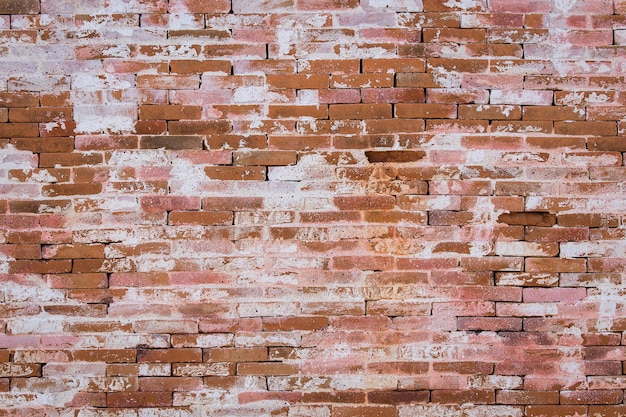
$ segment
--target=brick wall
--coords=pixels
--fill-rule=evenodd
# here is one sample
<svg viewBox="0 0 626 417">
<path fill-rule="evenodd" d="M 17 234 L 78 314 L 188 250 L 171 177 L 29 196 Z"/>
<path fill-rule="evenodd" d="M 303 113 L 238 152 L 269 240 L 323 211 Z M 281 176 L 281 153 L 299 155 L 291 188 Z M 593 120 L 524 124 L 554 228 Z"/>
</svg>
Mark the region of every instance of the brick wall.
<svg viewBox="0 0 626 417">
<path fill-rule="evenodd" d="M 57 417 L 514 417 L 565 416 L 614 417 L 625 415 L 626 309 L 626 167 L 626 0 L 0 0 L 0 416 Z"/>
</svg>

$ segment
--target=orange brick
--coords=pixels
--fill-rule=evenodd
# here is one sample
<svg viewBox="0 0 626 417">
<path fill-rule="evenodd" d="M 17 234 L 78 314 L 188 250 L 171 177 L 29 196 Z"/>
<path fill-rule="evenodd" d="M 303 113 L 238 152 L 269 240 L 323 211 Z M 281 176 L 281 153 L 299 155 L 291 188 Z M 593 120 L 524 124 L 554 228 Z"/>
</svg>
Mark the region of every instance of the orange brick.
<svg viewBox="0 0 626 417">
<path fill-rule="evenodd" d="M 450 104 L 438 104 L 422 103 L 406 104 L 400 103 L 395 106 L 396 110 L 396 116 L 400 118 L 423 118 L 446 119 L 446 118 L 453 119 L 457 117 L 457 106 Z"/>
<path fill-rule="evenodd" d="M 558 258 L 554 259 L 546 258 L 526 258 L 525 265 L 525 270 L 528 272 L 586 272 L 586 259 L 570 259 Z"/>
<path fill-rule="evenodd" d="M 168 216 L 168 224 L 175 225 L 187 225 L 191 224 L 204 225 L 230 225 L 233 221 L 233 212 L 222 212 L 218 211 L 204 212 L 192 211 L 188 212 L 180 211 L 172 211 Z"/>
<path fill-rule="evenodd" d="M 443 42 L 466 43 L 481 43 L 486 41 L 486 29 L 469 29 L 447 28 L 424 28 L 423 31 L 424 42 Z"/>
<path fill-rule="evenodd" d="M 62 245 L 44 246 L 42 255 L 44 259 L 64 259 L 71 258 L 69 259 L 88 258 L 104 258 L 104 245 L 100 244 L 94 244 L 90 245 L 84 244 L 73 244 L 71 245 Z"/>
<path fill-rule="evenodd" d="M 152 120 L 156 119 L 167 120 L 194 119 L 200 119 L 201 115 L 201 107 L 199 106 L 164 105 L 153 105 L 145 106 L 139 106 L 139 118 L 145 120 Z"/>
<path fill-rule="evenodd" d="M 141 205 L 144 210 L 151 211 L 166 211 L 189 210 L 199 210 L 201 201 L 198 197 L 167 196 L 155 196 L 151 197 L 141 197 Z"/>
<path fill-rule="evenodd" d="M 496 398 L 496 402 L 500 404 L 522 404 L 526 405 L 535 404 L 559 404 L 559 391 L 551 391 L 509 390 L 503 390 L 501 391 L 497 391 Z"/>
<path fill-rule="evenodd" d="M 270 105 L 268 113 L 269 117 L 274 119 L 287 118 L 303 118 L 324 119 L 328 119 L 328 107 L 325 105 Z"/>
<path fill-rule="evenodd" d="M 205 362 L 260 362 L 269 360 L 268 350 L 265 346 L 261 348 L 231 348 L 209 349 L 205 351 L 204 358 Z"/>
<path fill-rule="evenodd" d="M 296 75 L 267 75 L 267 83 L 269 87 L 277 89 L 325 89 L 329 87 L 330 75 L 312 74 L 298 74 Z"/>
<path fill-rule="evenodd" d="M 615 136 L 617 132 L 617 126 L 615 122 L 601 121 L 565 121 L 563 122 L 555 122 L 554 127 L 554 132 L 557 134 L 572 135 L 585 135 L 608 136 Z"/>
<path fill-rule="evenodd" d="M 380 72 L 385 73 L 389 72 L 398 73 L 414 73 L 425 72 L 425 60 L 420 58 L 400 58 L 378 59 L 362 59 L 362 69 L 363 73 L 376 73 Z"/>
<path fill-rule="evenodd" d="M 149 392 L 179 392 L 198 391 L 203 389 L 202 378 L 196 377 L 176 377 L 169 376 L 165 377 L 139 377 L 139 390 Z"/>
<path fill-rule="evenodd" d="M 358 406 L 354 407 L 344 406 L 333 406 L 331 417 L 393 417 L 397 416 L 395 407 L 377 406 L 369 405 L 367 406 Z M 412 393 L 407 391 L 405 392 L 396 391 L 397 394 Z M 369 395 L 373 393 L 368 393 Z"/>
<path fill-rule="evenodd" d="M 328 323 L 328 319 L 325 317 L 312 316 L 308 317 L 301 316 L 303 317 L 288 317 L 266 318 L 263 319 L 263 329 L 267 331 L 277 331 L 300 330 L 307 330 L 311 331 L 316 330 L 320 330 L 326 327 Z"/>
<path fill-rule="evenodd" d="M 469 104 L 467 105 L 459 105 L 458 114 L 459 119 L 476 119 L 499 120 L 520 120 L 522 117 L 522 107 L 515 105 L 475 105 Z"/>
<path fill-rule="evenodd" d="M 530 405 L 526 407 L 528 417 L 539 417 L 549 415 L 561 416 L 568 417 L 573 417 L 578 414 L 579 415 L 585 415 L 587 412 L 587 406 L 559 405 Z M 611 414 L 607 414 L 608 417 Z"/>
<path fill-rule="evenodd" d="M 393 87 L 394 83 L 394 78 L 392 74 L 337 74 L 330 77 L 330 88 L 385 88 Z"/>
<path fill-rule="evenodd" d="M 331 104 L 329 107 L 329 114 L 331 119 L 388 119 L 392 117 L 392 108 L 390 104 Z"/>
<path fill-rule="evenodd" d="M 354 196 L 350 197 L 346 196 L 347 197 L 335 197 L 334 202 L 337 207 L 341 210 L 369 210 L 392 209 L 395 207 L 395 198 L 392 196 Z"/>
<path fill-rule="evenodd" d="M 116 350 L 77 350 L 72 352 L 72 359 L 76 361 L 99 362 L 121 363 L 130 362 L 135 362 L 136 358 L 136 351 L 133 349 L 120 349 Z"/>
<path fill-rule="evenodd" d="M 172 393 L 162 392 L 115 392 L 106 394 L 106 406 L 113 408 L 160 407 L 165 407 L 172 406 L 173 402 L 173 398 Z"/>
<path fill-rule="evenodd" d="M 266 376 L 277 375 L 290 375 L 298 373 L 298 366 L 289 364 L 266 362 L 251 362 L 247 363 L 239 363 L 237 367 L 237 375 L 262 375 Z"/>
<path fill-rule="evenodd" d="M 166 122 L 170 134 L 175 135 L 208 135 L 229 133 L 231 130 L 231 123 L 227 120 L 174 120 Z"/>
<path fill-rule="evenodd" d="M 201 349 L 193 348 L 174 348 L 170 349 L 143 349 L 137 351 L 137 362 L 144 363 L 160 362 L 173 363 L 181 362 L 186 363 L 193 363 L 202 362 L 202 353 Z"/>
<path fill-rule="evenodd" d="M 366 394 L 362 392 L 350 391 L 333 391 L 331 392 L 305 392 L 303 396 L 303 402 L 308 403 L 341 403 L 345 404 L 350 403 L 364 403 L 366 398 Z"/>
<path fill-rule="evenodd" d="M 581 390 L 579 391 L 561 391 L 560 396 L 560 404 L 619 404 L 623 402 L 623 390 Z"/>
<path fill-rule="evenodd" d="M 530 120 L 585 120 L 585 113 L 574 107 L 562 106 L 525 106 L 523 113 L 523 120 Z"/>
<path fill-rule="evenodd" d="M 264 181 L 266 178 L 266 166 L 221 166 L 219 167 L 205 167 L 204 171 L 208 178 L 215 180 L 251 180 Z"/>
<path fill-rule="evenodd" d="M 495 392 L 492 390 L 433 390 L 431 394 L 431 401 L 438 403 L 443 403 L 447 404 L 452 403 L 463 403 L 486 404 L 495 404 Z"/>
</svg>

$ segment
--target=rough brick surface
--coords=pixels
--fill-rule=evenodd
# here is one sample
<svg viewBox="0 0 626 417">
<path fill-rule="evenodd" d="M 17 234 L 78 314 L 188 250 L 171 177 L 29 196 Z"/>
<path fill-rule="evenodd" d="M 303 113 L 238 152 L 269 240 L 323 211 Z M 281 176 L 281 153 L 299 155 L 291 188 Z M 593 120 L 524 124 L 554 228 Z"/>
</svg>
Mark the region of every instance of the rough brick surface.
<svg viewBox="0 0 626 417">
<path fill-rule="evenodd" d="M 626 415 L 626 301 L 626 0 L 0 0 L 0 417 L 366 417 L 597 417 Z"/>
</svg>

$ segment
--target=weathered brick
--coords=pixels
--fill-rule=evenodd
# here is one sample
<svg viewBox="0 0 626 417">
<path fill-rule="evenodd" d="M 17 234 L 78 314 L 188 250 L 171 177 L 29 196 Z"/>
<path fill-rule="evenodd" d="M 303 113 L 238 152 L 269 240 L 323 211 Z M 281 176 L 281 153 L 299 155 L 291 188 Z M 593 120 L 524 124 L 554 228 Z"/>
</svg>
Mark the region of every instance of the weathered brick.
<svg viewBox="0 0 626 417">
<path fill-rule="evenodd" d="M 201 349 L 191 348 L 181 348 L 177 349 L 143 349 L 137 351 L 137 362 L 142 363 L 163 362 L 176 363 L 180 362 L 187 363 L 191 363 L 202 362 L 202 353 Z"/>
<path fill-rule="evenodd" d="M 39 13 L 40 9 L 40 2 L 37 0 L 3 0 L 0 3 L 0 14 L 5 15 L 31 14 L 35 14 Z"/>
<path fill-rule="evenodd" d="M 329 113 L 330 119 L 388 119 L 392 117 L 392 108 L 390 104 L 331 104 L 329 107 Z"/>
<path fill-rule="evenodd" d="M 113 408 L 124 408 L 124 409 L 140 407 L 164 407 L 171 406 L 173 403 L 172 393 L 162 392 L 114 392 L 106 394 L 106 406 Z"/>
<path fill-rule="evenodd" d="M 203 415 L 348 417 L 611 416 L 626 414 L 623 405 L 626 321 L 621 302 L 624 271 L 625 83 L 622 47 L 626 41 L 624 0 L 553 1 L 455 0 L 93 0 L 77 6 L 68 0 L 0 0 L 0 61 L 5 91 L 0 93 L 0 405 L 0 416 L 53 415 L 140 417 Z"/>
</svg>

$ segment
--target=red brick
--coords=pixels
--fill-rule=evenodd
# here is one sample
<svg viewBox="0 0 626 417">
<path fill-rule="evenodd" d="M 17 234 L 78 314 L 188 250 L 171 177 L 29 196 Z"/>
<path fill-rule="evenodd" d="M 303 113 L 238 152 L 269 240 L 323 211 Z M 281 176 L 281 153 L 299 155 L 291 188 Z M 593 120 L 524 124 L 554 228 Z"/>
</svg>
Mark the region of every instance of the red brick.
<svg viewBox="0 0 626 417">
<path fill-rule="evenodd" d="M 488 375 L 493 372 L 493 364 L 484 362 L 434 362 L 433 365 L 433 370 L 437 372 L 447 372 L 465 374 L 469 374 Z"/>
<path fill-rule="evenodd" d="M 396 203 L 394 196 L 346 196 L 344 197 L 335 197 L 334 203 L 337 208 L 341 210 L 370 210 L 393 209 Z"/>
<path fill-rule="evenodd" d="M 525 263 L 525 270 L 528 272 L 586 272 L 586 259 L 544 258 L 526 258 Z"/>
<path fill-rule="evenodd" d="M 58 260 L 18 260 L 12 261 L 9 265 L 9 273 L 25 273 L 48 274 L 67 273 L 72 270 L 72 261 L 68 259 L 62 259 Z"/>
<path fill-rule="evenodd" d="M 270 105 L 269 107 L 268 116 L 273 119 L 290 118 L 303 118 L 324 119 L 328 119 L 328 107 L 325 105 Z"/>
<path fill-rule="evenodd" d="M 230 225 L 233 221 L 233 213 L 229 211 L 228 212 L 222 211 L 198 212 L 200 211 L 172 211 L 168 216 L 168 224 L 175 225 L 188 225 L 192 224 L 201 225 Z"/>
<path fill-rule="evenodd" d="M 195 210 L 199 210 L 201 201 L 198 197 L 167 196 L 154 196 L 152 197 L 142 197 L 141 202 L 142 208 L 147 211 L 162 211 Z"/>
<path fill-rule="evenodd" d="M 626 411 L 626 405 L 591 405 L 588 407 L 589 411 L 589 415 L 596 416 L 596 415 L 604 417 L 618 417 Z M 574 406 L 571 405 L 567 406 L 562 407 L 568 407 L 572 409 L 576 408 L 579 409 L 586 409 L 586 406 Z"/>
<path fill-rule="evenodd" d="M 137 362 L 144 363 L 159 362 L 173 363 L 177 362 L 192 363 L 202 362 L 202 350 L 195 348 L 181 348 L 177 349 L 145 349 L 137 351 Z"/>
<path fill-rule="evenodd" d="M 568 417 L 583 416 L 587 414 L 587 406 L 557 405 L 530 405 L 526 407 L 526 415 L 529 417 L 558 416 Z"/>
<path fill-rule="evenodd" d="M 233 151 L 233 161 L 235 165 L 242 165 L 246 166 L 251 165 L 277 166 L 296 165 L 297 155 L 295 151 L 262 150 L 254 151 L 242 151 Z"/>
<path fill-rule="evenodd" d="M 390 104 L 331 104 L 329 107 L 329 111 L 330 119 L 388 119 L 392 117 L 392 108 Z"/>
<path fill-rule="evenodd" d="M 359 403 L 364 403 L 366 394 L 362 392 L 352 391 L 334 391 L 330 392 L 305 392 L 303 396 L 303 402 L 308 403 L 341 403 L 345 404 L 352 403 L 356 404 Z"/>
<path fill-rule="evenodd" d="M 266 166 L 221 166 L 219 167 L 205 167 L 204 171 L 207 177 L 213 180 L 241 180 L 264 181 L 266 178 Z"/>
<path fill-rule="evenodd" d="M 289 88 L 296 89 L 325 89 L 329 87 L 329 81 L 330 77 L 329 75 L 313 74 L 300 74 L 296 75 L 267 75 L 267 83 L 269 87 L 277 89 L 284 89 Z"/>
<path fill-rule="evenodd" d="M 496 396 L 496 402 L 500 404 L 521 404 L 525 405 L 538 404 L 559 404 L 559 391 L 545 391 L 513 390 L 503 390 L 501 391 L 497 391 Z"/>
<path fill-rule="evenodd" d="M 177 392 L 198 391 L 203 388 L 202 378 L 196 377 L 174 377 L 169 376 L 165 377 L 139 377 L 139 390 L 147 392 Z"/>
<path fill-rule="evenodd" d="M 494 317 L 457 317 L 457 326 L 459 330 L 480 331 L 522 331 L 522 318 Z"/>
<path fill-rule="evenodd" d="M 120 363 L 131 362 L 135 362 L 136 358 L 136 351 L 131 349 L 120 349 L 116 350 L 78 350 L 72 352 L 72 359 L 76 361 L 99 362 Z"/>
<path fill-rule="evenodd" d="M 263 329 L 267 331 L 285 331 L 296 330 L 311 331 L 324 329 L 328 324 L 328 320 L 326 317 L 308 316 L 310 317 L 302 316 L 300 317 L 288 317 L 266 318 L 263 319 Z"/>
<path fill-rule="evenodd" d="M 524 302 L 575 302 L 581 300 L 586 297 L 587 293 L 586 288 L 524 288 L 523 292 Z"/>
<path fill-rule="evenodd" d="M 156 392 L 114 392 L 106 394 L 106 406 L 112 408 L 161 407 L 165 407 L 172 406 L 173 402 L 172 393 Z"/>
<path fill-rule="evenodd" d="M 410 118 L 421 119 L 425 118 L 442 119 L 453 119 L 457 117 L 457 106 L 450 104 L 413 103 L 407 104 L 400 103 L 395 106 L 396 112 L 396 117 L 401 118 Z"/>
<path fill-rule="evenodd" d="M 263 375 L 267 376 L 274 375 L 290 375 L 298 373 L 298 366 L 289 364 L 266 362 L 251 362 L 247 363 L 239 363 L 237 367 L 237 375 Z"/>
<path fill-rule="evenodd" d="M 395 407 L 375 406 L 369 405 L 367 406 L 358 406 L 354 407 L 344 406 L 333 406 L 331 416 L 334 417 L 393 417 L 397 416 Z"/>
<path fill-rule="evenodd" d="M 152 120 L 156 119 L 165 120 L 196 119 L 200 119 L 201 113 L 201 107 L 197 106 L 160 105 L 155 105 L 145 106 L 146 105 L 139 107 L 139 118 L 145 120 Z"/>
<path fill-rule="evenodd" d="M 488 390 L 433 390 L 431 393 L 431 401 L 437 403 L 442 403 L 446 404 L 453 403 L 463 403 L 486 404 L 495 404 L 495 392 Z"/>
<path fill-rule="evenodd" d="M 269 359 L 268 351 L 266 347 L 260 348 L 230 348 L 210 349 L 205 351 L 204 358 L 205 362 L 255 362 L 268 361 Z"/>
<path fill-rule="evenodd" d="M 515 257 L 487 257 L 477 258 L 467 257 L 465 258 L 461 258 L 461 266 L 464 270 L 469 271 L 521 271 L 523 267 L 523 258 Z"/>
<path fill-rule="evenodd" d="M 35 0 L 22 0 L 18 1 L 12 0 L 6 0 L 0 3 L 0 14 L 6 15 L 13 14 L 35 14 L 39 13 L 40 9 L 40 2 Z"/>
<path fill-rule="evenodd" d="M 387 404 L 391 405 L 407 403 L 425 403 L 429 402 L 430 394 L 426 389 L 422 391 L 372 391 L 368 392 L 367 397 L 369 403 L 378 404 Z"/>
<path fill-rule="evenodd" d="M 562 122 L 555 122 L 554 127 L 555 134 L 576 135 L 586 135 L 609 136 L 615 136 L 617 132 L 617 128 L 616 123 L 605 121 L 566 121 Z"/>
<path fill-rule="evenodd" d="M 458 114 L 459 119 L 476 119 L 499 120 L 518 120 L 522 118 L 521 113 L 521 106 L 511 105 L 475 105 L 470 104 L 466 105 L 459 105 Z"/>
<path fill-rule="evenodd" d="M 561 404 L 618 404 L 623 402 L 623 390 L 581 390 L 579 391 L 561 391 L 560 396 L 560 400 Z"/>
</svg>

